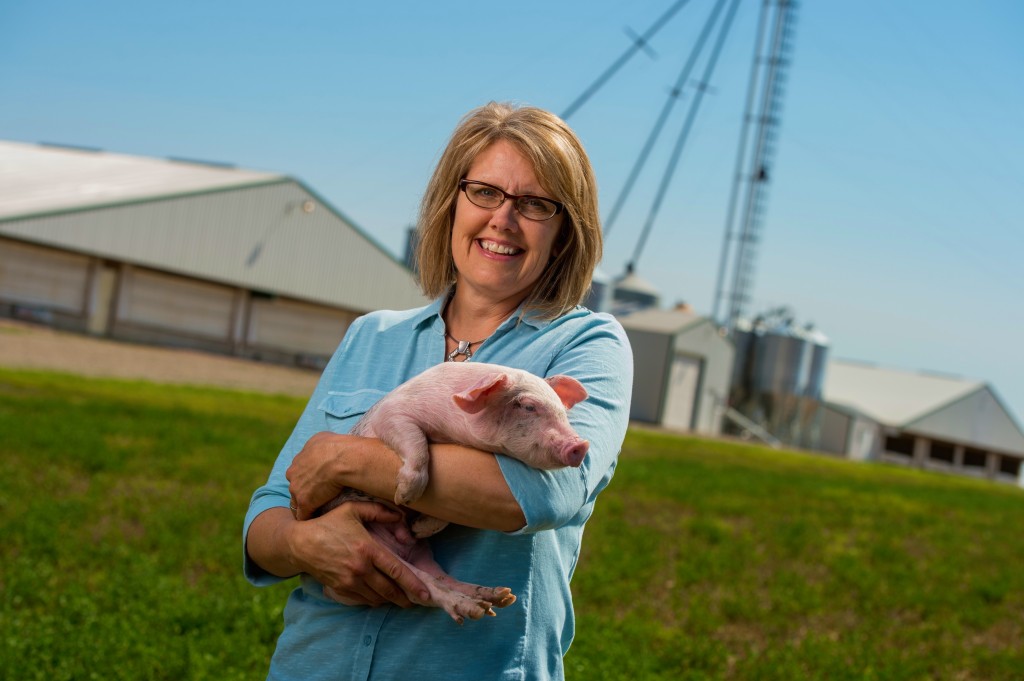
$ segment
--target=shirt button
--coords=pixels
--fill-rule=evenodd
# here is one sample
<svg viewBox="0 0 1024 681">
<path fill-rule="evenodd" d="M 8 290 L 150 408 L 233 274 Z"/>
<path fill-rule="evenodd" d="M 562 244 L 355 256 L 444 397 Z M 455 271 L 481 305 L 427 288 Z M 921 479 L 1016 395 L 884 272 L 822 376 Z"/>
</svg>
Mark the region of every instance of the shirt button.
<svg viewBox="0 0 1024 681">
<path fill-rule="evenodd" d="M 369 646 L 372 642 L 372 637 L 368 635 L 365 635 L 363 639 L 363 645 L 365 646 Z"/>
</svg>

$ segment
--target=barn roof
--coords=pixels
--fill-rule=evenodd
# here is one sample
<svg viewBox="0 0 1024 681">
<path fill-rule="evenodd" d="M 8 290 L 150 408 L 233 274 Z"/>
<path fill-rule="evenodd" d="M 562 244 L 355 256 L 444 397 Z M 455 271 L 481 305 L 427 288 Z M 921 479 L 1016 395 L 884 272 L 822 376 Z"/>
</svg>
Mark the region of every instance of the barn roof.
<svg viewBox="0 0 1024 681">
<path fill-rule="evenodd" d="M 256 185 L 286 179 L 278 174 L 243 170 L 228 166 L 189 161 L 130 156 L 87 149 L 0 141 L 0 219 L 16 219 L 34 215 L 133 202 L 158 197 L 166 197 L 236 187 Z"/>
<path fill-rule="evenodd" d="M 1024 433 L 993 389 L 983 381 L 944 374 L 891 369 L 865 363 L 837 359 L 829 361 L 823 392 L 824 401 L 858 412 L 881 424 L 895 428 L 1024 454 Z"/>
<path fill-rule="evenodd" d="M 359 312 L 385 308 L 405 309 L 426 303 L 407 267 L 331 205 L 298 180 L 282 175 L 185 162 L 0 141 L 0 235 L 42 245 L 278 295 L 328 304 Z"/>
<path fill-rule="evenodd" d="M 709 321 L 691 310 L 669 310 L 649 308 L 618 317 L 623 327 L 628 330 L 645 331 L 673 335 L 699 323 Z"/>
<path fill-rule="evenodd" d="M 837 359 L 829 362 L 824 388 L 824 399 L 851 407 L 875 420 L 888 425 L 901 426 L 979 389 L 984 385 L 981 381 L 940 374 L 907 371 L 884 368 L 872 364 Z"/>
</svg>

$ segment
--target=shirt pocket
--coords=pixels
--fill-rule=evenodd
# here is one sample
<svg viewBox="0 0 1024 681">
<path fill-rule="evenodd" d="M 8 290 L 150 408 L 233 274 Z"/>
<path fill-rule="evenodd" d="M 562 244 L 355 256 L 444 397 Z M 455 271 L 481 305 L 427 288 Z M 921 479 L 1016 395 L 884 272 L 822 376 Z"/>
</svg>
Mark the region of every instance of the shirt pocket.
<svg viewBox="0 0 1024 681">
<path fill-rule="evenodd" d="M 348 434 L 362 416 L 385 395 L 384 391 L 368 389 L 354 392 L 330 392 L 317 407 L 324 415 L 327 429 L 332 432 L 342 434 Z"/>
</svg>

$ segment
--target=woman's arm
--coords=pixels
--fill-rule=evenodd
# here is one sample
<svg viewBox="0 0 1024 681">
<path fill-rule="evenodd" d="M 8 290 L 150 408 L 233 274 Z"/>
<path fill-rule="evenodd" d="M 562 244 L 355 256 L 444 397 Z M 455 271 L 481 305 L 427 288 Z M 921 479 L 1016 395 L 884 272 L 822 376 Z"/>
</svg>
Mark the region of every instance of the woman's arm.
<svg viewBox="0 0 1024 681">
<path fill-rule="evenodd" d="M 424 495 L 410 506 L 420 512 L 465 526 L 503 531 L 516 531 L 525 525 L 525 516 L 511 492 L 494 455 L 461 445 L 430 444 L 429 482 Z M 290 491 L 298 509 L 298 519 L 308 519 L 322 505 L 336 496 L 346 486 L 389 500 L 394 498 L 396 477 L 402 462 L 396 453 L 377 439 L 322 432 L 313 436 L 294 459 L 286 474 L 290 483 Z"/>
<path fill-rule="evenodd" d="M 335 591 L 340 602 L 349 605 L 378 605 L 390 602 L 404 608 L 428 598 L 424 585 L 402 562 L 372 538 L 365 528 L 365 522 L 395 522 L 401 514 L 374 502 L 347 502 L 322 516 L 312 517 L 312 513 L 339 494 L 342 487 L 352 487 L 378 497 L 393 499 L 401 459 L 378 439 L 322 432 L 311 437 L 286 471 L 297 514 L 281 507 L 268 509 L 252 520 L 247 536 L 246 551 L 255 563 L 273 575 L 287 578 L 303 572 Z M 505 482 L 494 455 L 458 445 L 431 445 L 430 481 L 424 495 L 412 505 L 415 510 L 456 523 L 484 529 L 516 531 L 526 524 L 524 515 Z"/>
</svg>

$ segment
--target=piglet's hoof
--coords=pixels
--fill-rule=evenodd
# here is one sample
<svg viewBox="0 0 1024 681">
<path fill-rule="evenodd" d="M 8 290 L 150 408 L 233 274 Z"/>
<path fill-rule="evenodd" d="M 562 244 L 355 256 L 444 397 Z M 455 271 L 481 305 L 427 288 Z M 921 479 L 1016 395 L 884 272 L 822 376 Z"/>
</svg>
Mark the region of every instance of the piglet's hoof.
<svg viewBox="0 0 1024 681">
<path fill-rule="evenodd" d="M 439 603 L 448 613 L 457 624 L 462 625 L 467 617 L 473 620 L 478 620 L 485 616 L 495 617 L 494 607 L 502 608 L 512 604 L 516 599 L 510 589 L 502 587 L 495 588 L 479 587 L 475 597 L 466 593 L 451 591 L 444 596 L 438 599 Z"/>
<path fill-rule="evenodd" d="M 449 522 L 429 515 L 419 515 L 411 524 L 410 529 L 414 537 L 418 538 L 426 538 L 435 535 L 449 525 Z"/>
<path fill-rule="evenodd" d="M 398 474 L 396 487 L 395 502 L 399 505 L 407 505 L 415 501 L 421 497 L 426 487 L 428 480 L 427 476 L 408 472 L 403 469 Z"/>
</svg>

